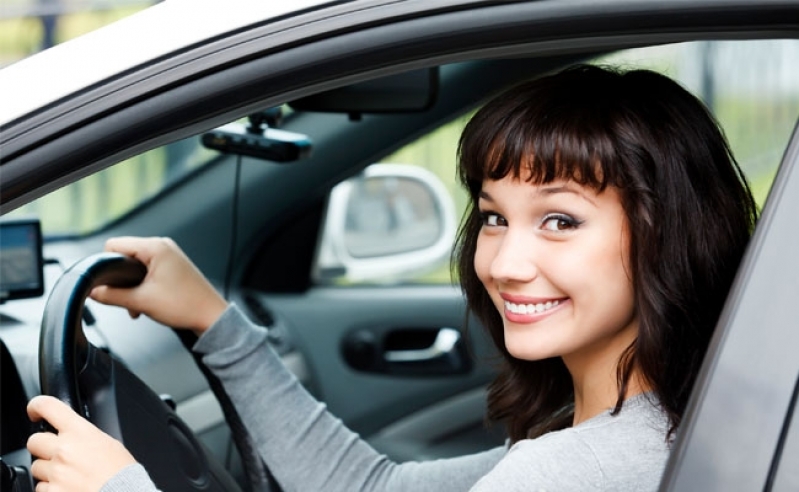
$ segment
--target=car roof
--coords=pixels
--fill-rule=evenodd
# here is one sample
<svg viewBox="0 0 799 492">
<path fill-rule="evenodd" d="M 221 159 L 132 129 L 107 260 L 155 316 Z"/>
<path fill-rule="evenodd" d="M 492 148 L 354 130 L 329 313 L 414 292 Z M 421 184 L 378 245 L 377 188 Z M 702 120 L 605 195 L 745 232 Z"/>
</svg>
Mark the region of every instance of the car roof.
<svg viewBox="0 0 799 492">
<path fill-rule="evenodd" d="M 654 0 L 542 0 L 531 2 L 495 2 L 484 0 L 330 0 L 227 0 L 222 3 L 212 0 L 165 0 L 126 18 L 0 69 L 0 127 L 5 127 L 28 115 L 113 79 L 190 50 L 200 44 L 230 36 L 256 26 L 268 25 L 291 19 L 292 23 L 309 24 L 319 21 L 320 17 L 339 18 L 339 28 L 347 32 L 349 23 L 357 24 L 361 16 L 369 22 L 376 18 L 368 14 L 369 10 L 380 11 L 377 15 L 396 16 L 395 20 L 430 14 L 507 4 L 512 8 L 534 3 L 544 19 L 554 20 L 570 14 L 576 21 L 583 11 L 587 17 L 598 14 L 608 14 L 617 21 L 638 24 L 647 17 L 680 15 L 684 26 L 717 23 L 701 17 L 725 18 L 757 8 L 762 16 L 783 16 L 771 27 L 776 31 L 791 32 L 792 20 L 779 12 L 788 11 L 797 5 L 797 0 L 675 0 L 665 3 Z M 646 29 L 647 19 L 640 34 L 655 35 L 659 31 Z M 645 43 L 658 43 L 657 39 L 651 38 Z M 318 10 L 320 15 L 303 15 Z M 723 38 L 726 30 L 717 28 Z M 243 45 L 253 40 L 241 39 Z"/>
<path fill-rule="evenodd" d="M 220 13 L 220 2 L 212 0 L 166 0 L 118 21 L 29 57 L 0 70 L 0 84 L 3 110 L 0 114 L 0 125 L 10 122 L 36 108 L 42 107 L 68 95 L 148 62 L 187 48 L 199 42 L 239 30 L 252 25 L 276 19 L 332 3 L 328 0 L 259 1 L 255 0 L 224 0 L 224 11 Z M 30 90 L 31 81 L 41 81 L 34 90 Z M 45 83 L 56 78 L 59 83 Z M 142 32 L 152 33 L 142 37 Z"/>
</svg>

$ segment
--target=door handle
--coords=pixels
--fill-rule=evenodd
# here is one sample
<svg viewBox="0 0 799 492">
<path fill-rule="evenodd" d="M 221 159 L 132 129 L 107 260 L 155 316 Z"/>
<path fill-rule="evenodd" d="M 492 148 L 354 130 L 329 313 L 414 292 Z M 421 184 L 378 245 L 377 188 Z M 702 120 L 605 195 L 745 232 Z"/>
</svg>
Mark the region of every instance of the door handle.
<svg viewBox="0 0 799 492">
<path fill-rule="evenodd" d="M 399 376 L 441 376 L 463 374 L 471 370 L 471 363 L 466 346 L 459 331 L 449 327 L 441 328 L 421 328 L 378 330 L 361 329 L 351 333 L 344 339 L 341 347 L 344 360 L 353 369 L 366 372 L 389 374 Z"/>
<path fill-rule="evenodd" d="M 460 340 L 461 336 L 459 332 L 452 328 L 444 327 L 439 330 L 432 344 L 428 347 L 421 349 L 397 350 L 388 350 L 384 352 L 384 359 L 390 363 L 421 363 L 434 361 L 454 354 L 457 345 Z"/>
</svg>

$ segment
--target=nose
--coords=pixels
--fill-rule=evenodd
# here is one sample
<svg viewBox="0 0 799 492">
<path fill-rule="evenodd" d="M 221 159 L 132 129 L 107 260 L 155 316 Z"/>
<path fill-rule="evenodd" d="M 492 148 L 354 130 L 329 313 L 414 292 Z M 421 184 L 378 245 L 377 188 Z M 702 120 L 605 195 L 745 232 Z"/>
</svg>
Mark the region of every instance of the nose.
<svg viewBox="0 0 799 492">
<path fill-rule="evenodd" d="M 538 270 L 536 264 L 534 250 L 534 239 L 522 232 L 509 229 L 503 236 L 490 267 L 490 274 L 496 281 L 505 282 L 531 282 L 538 276 Z"/>
</svg>

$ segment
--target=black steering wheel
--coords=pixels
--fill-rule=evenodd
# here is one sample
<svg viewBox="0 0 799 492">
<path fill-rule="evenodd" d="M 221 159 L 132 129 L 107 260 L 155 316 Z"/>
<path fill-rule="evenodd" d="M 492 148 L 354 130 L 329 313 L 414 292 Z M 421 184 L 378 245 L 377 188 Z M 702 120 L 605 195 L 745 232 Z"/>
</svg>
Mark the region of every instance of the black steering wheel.
<svg viewBox="0 0 799 492">
<path fill-rule="evenodd" d="M 119 361 L 87 340 L 82 325 L 83 303 L 95 286 L 134 287 L 143 280 L 147 271 L 145 266 L 136 259 L 113 253 L 101 253 L 86 258 L 65 271 L 54 287 L 45 307 L 40 336 L 39 366 L 41 393 L 59 398 L 101 429 L 124 444 L 138 462 L 144 466 L 159 489 L 170 492 L 189 491 L 240 491 L 240 487 L 210 451 L 203 446 L 171 407 Z M 265 484 L 251 484 L 255 490 L 265 490 Z"/>
</svg>

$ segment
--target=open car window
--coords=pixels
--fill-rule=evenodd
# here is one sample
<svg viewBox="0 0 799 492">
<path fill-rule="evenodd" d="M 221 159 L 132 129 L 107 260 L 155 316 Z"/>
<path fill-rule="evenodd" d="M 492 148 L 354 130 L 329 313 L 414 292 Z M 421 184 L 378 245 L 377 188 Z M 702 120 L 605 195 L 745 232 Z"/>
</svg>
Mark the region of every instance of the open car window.
<svg viewBox="0 0 799 492">
<path fill-rule="evenodd" d="M 9 216 L 35 216 L 40 218 L 44 237 L 83 235 L 94 232 L 141 206 L 154 196 L 179 182 L 214 159 L 217 154 L 204 148 L 195 136 L 140 154 L 34 201 L 12 212 Z"/>
<path fill-rule="evenodd" d="M 648 68 L 663 73 L 676 80 L 703 100 L 719 121 L 726 134 L 734 155 L 748 179 L 758 203 L 762 208 L 799 112 L 799 70 L 794 62 L 799 56 L 799 40 L 763 40 L 759 41 L 702 41 L 624 50 L 587 62 L 626 67 Z M 452 199 L 456 217 L 460 219 L 466 206 L 467 196 L 458 183 L 455 169 L 458 138 L 471 113 L 455 119 L 381 159 L 379 164 L 400 164 L 414 166 L 430 171 L 440 180 Z M 348 285 L 375 283 L 430 283 L 443 284 L 452 282 L 448 254 L 442 254 L 423 268 L 409 269 L 401 276 L 386 267 L 382 275 L 377 267 L 372 275 L 347 274 L 346 268 L 339 268 L 339 275 L 324 274 L 329 270 L 317 268 L 315 283 Z M 372 220 L 372 225 L 378 228 L 374 201 L 352 201 L 353 215 L 368 215 Z M 355 176 L 350 182 L 341 184 L 339 188 L 351 186 L 364 178 Z M 386 265 L 396 260 L 389 252 L 384 252 L 383 258 Z M 325 262 L 327 251 L 324 246 L 316 262 Z M 384 242 L 386 236 L 376 236 L 374 242 Z M 377 252 L 374 259 L 376 263 L 381 259 Z M 322 239 L 323 246 L 331 238 Z M 384 200 L 389 201 L 387 191 Z M 347 263 L 348 257 L 339 263 Z"/>
</svg>

